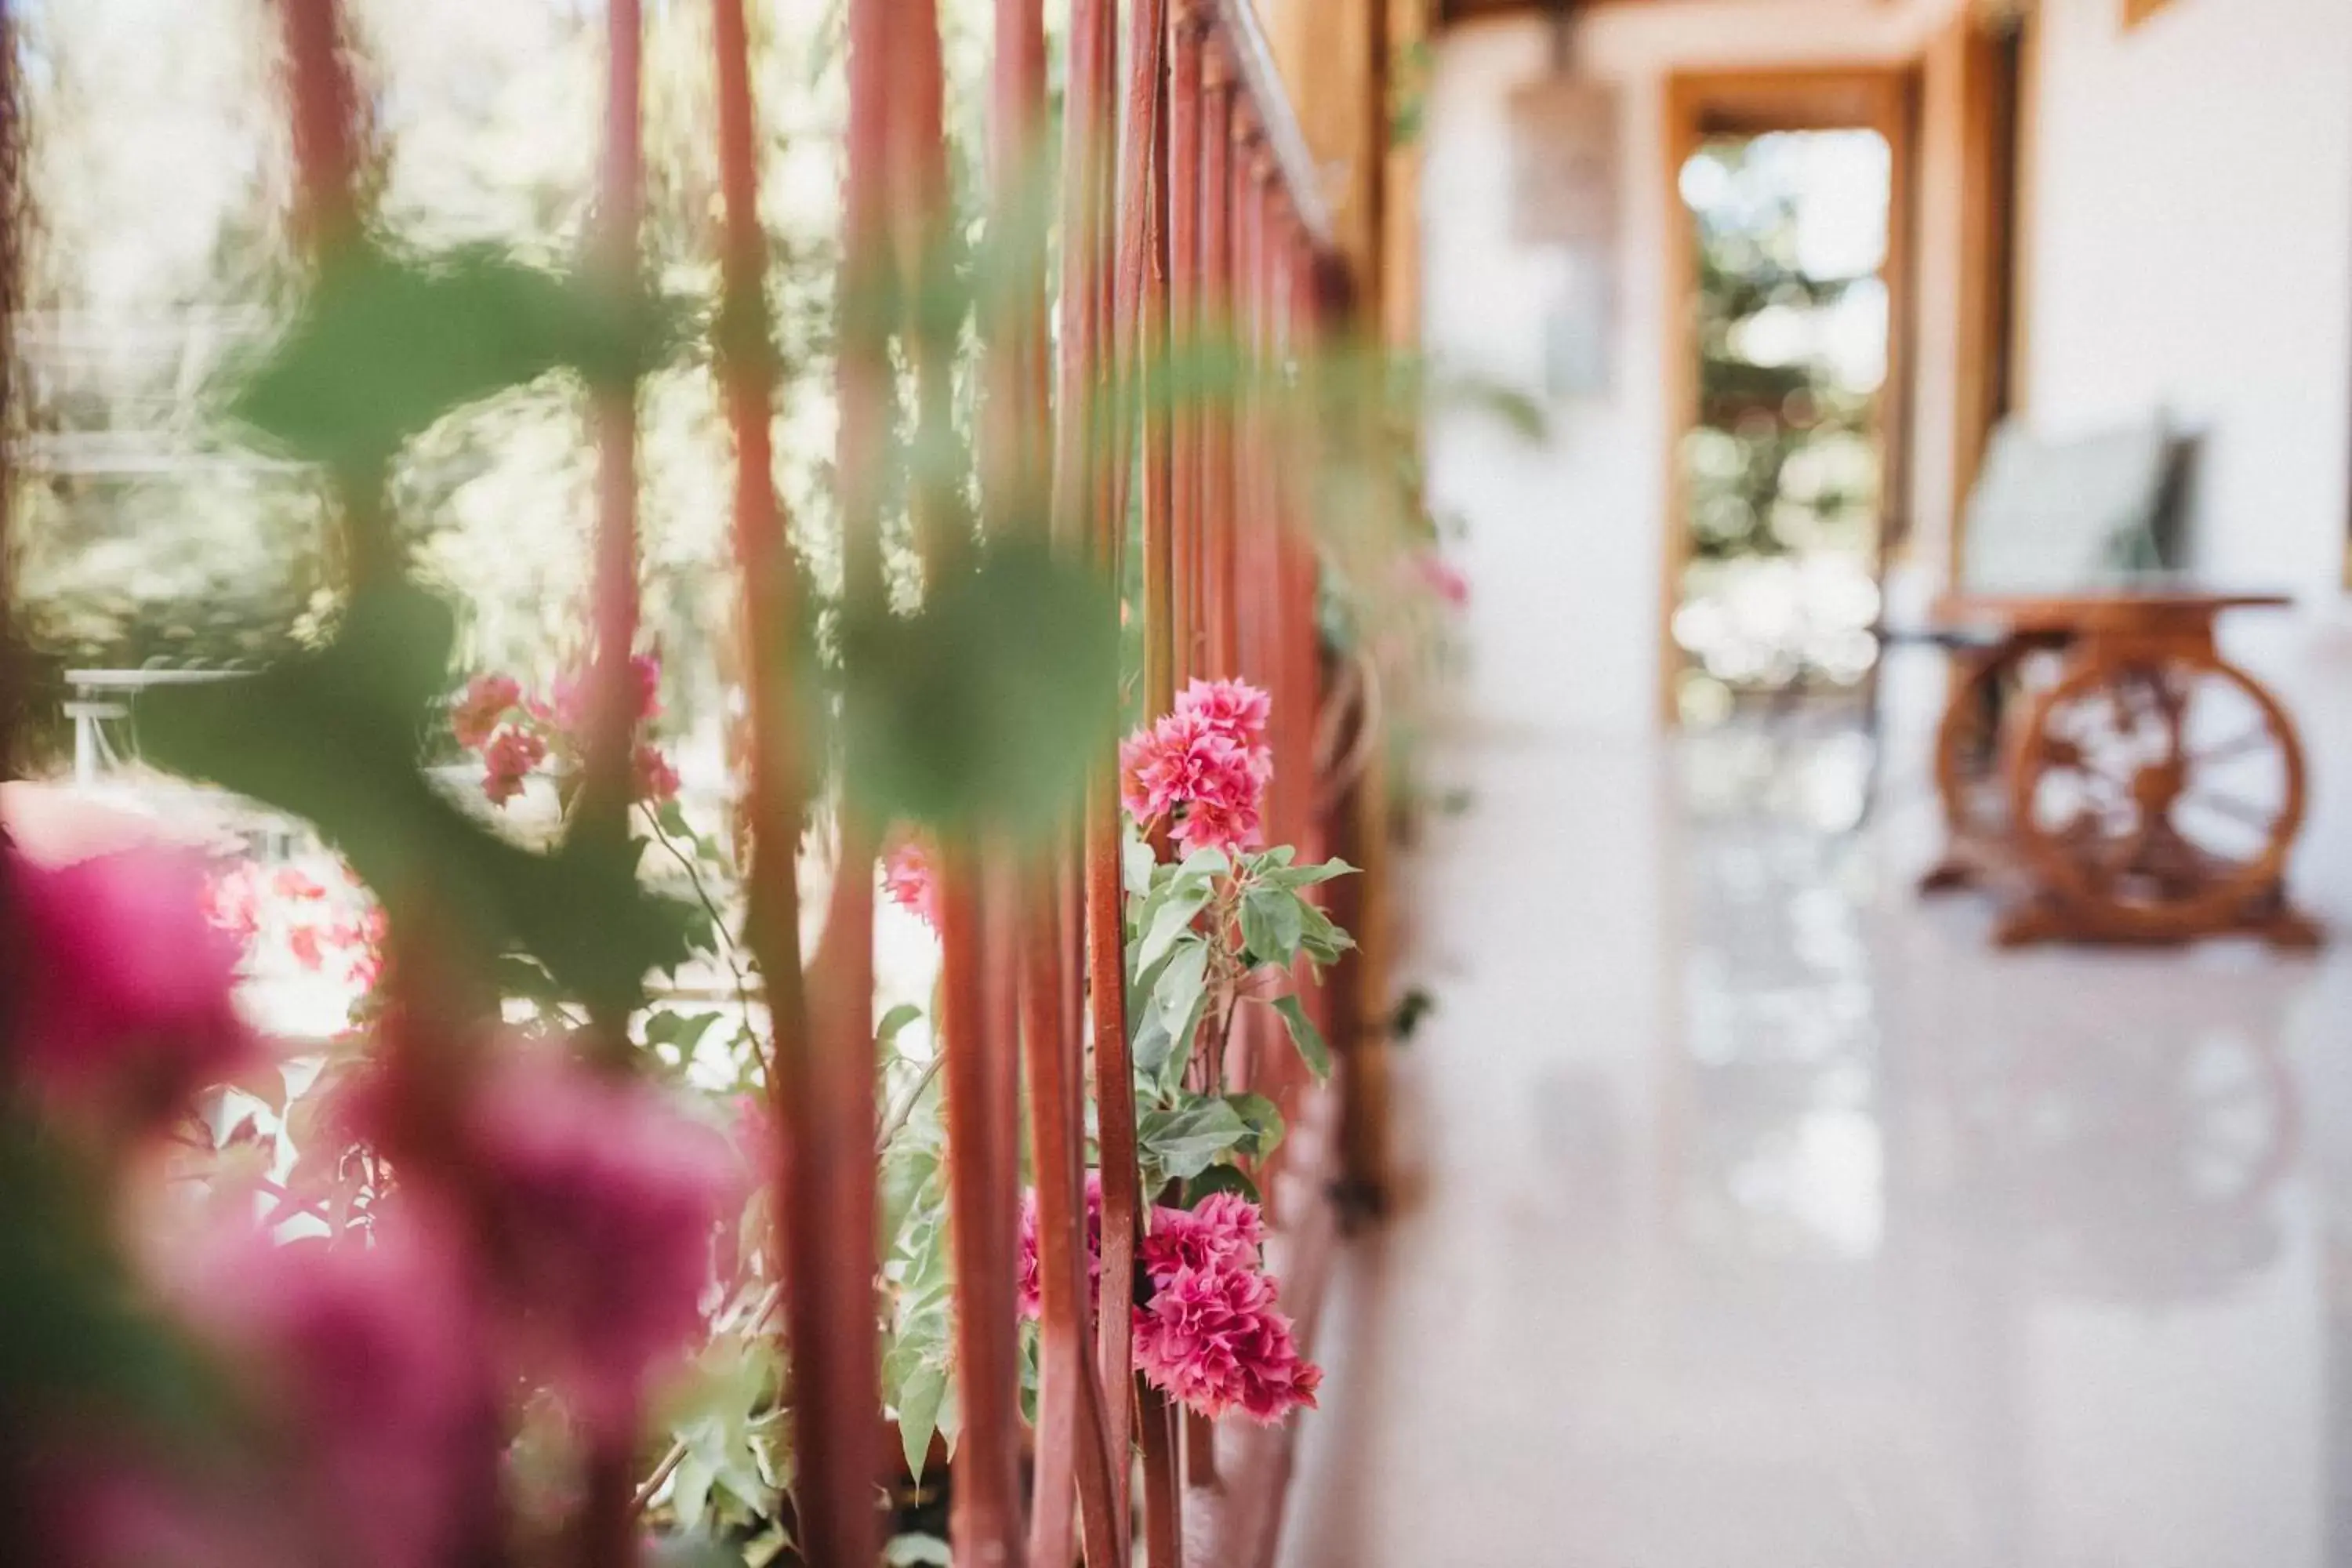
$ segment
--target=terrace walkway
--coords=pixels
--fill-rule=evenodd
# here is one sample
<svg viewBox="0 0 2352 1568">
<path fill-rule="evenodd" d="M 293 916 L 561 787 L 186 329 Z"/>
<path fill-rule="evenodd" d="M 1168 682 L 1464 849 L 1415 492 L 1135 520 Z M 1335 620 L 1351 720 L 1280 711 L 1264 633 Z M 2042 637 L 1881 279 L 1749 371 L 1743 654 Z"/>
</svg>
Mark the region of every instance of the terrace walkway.
<svg viewBox="0 0 2352 1568">
<path fill-rule="evenodd" d="M 1327 1406 L 1307 1427 L 1283 1559 L 1293 1568 L 2319 1568 L 2352 1563 L 2352 958 L 2285 961 L 2228 946 L 2175 954 L 1988 951 L 1981 905 L 1921 906 L 1908 892 L 1928 806 L 1899 782 L 1883 824 L 1859 837 L 1816 826 L 1850 810 L 1859 760 L 1834 740 L 1775 744 L 1750 733 L 1695 742 L 1672 757 L 1496 741 L 1463 749 L 1473 811 L 1433 828 L 1418 889 L 1418 947 L 1440 1010 L 1401 1059 L 1399 1148 L 1409 1170 L 1394 1221 L 1346 1256 L 1326 1309 Z"/>
</svg>

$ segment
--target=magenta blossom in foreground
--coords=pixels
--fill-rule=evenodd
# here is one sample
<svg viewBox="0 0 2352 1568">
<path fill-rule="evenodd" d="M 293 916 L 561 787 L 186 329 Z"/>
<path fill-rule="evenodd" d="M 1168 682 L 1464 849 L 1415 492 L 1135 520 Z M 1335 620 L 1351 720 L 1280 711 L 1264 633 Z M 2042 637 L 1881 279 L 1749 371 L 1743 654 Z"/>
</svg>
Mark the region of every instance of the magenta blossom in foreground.
<svg viewBox="0 0 2352 1568">
<path fill-rule="evenodd" d="M 447 1246 L 400 1226 L 379 1221 L 373 1245 L 278 1244 L 249 1229 L 215 1238 L 190 1258 L 178 1291 L 192 1324 L 247 1373 L 243 1384 L 288 1436 L 295 1496 L 273 1500 L 283 1520 L 324 1520 L 333 1559 L 355 1568 L 438 1568 L 455 1559 L 469 1459 L 478 1454 L 477 1421 L 488 1394 L 469 1356 L 478 1342 L 457 1260 Z"/>
<path fill-rule="evenodd" d="M 1166 1279 L 1157 1279 L 1150 1303 L 1135 1310 L 1136 1364 L 1148 1380 L 1200 1415 L 1214 1420 L 1237 1410 L 1262 1424 L 1278 1421 L 1297 1406 L 1313 1407 L 1321 1371 L 1301 1357 L 1289 1320 L 1276 1310 L 1276 1289 L 1271 1279 L 1251 1268 L 1222 1264 L 1204 1268 L 1181 1268 Z"/>
<path fill-rule="evenodd" d="M 1036 1318 L 1042 1310 L 1042 1267 L 1037 1196 L 1034 1190 L 1024 1195 L 1020 1226 L 1018 1290 L 1019 1310 L 1024 1317 Z M 1099 1287 L 1101 1271 L 1102 1191 L 1099 1173 L 1088 1171 L 1086 1181 L 1087 1228 L 1086 1243 L 1089 1268 L 1087 1289 L 1089 1316 Z"/>
<path fill-rule="evenodd" d="M 184 1108 L 196 1090 L 228 1079 L 262 1058 L 257 1044 L 238 1016 L 231 999 L 241 943 L 210 921 L 210 864 L 191 852 L 160 849 L 122 850 L 53 869 L 0 847 L 0 874 L 14 909 L 9 952 L 0 953 L 0 980 L 20 997 L 13 1058 L 0 1068 L 50 1100 L 119 1126 L 147 1126 Z"/>
<path fill-rule="evenodd" d="M 936 866 L 929 847 L 919 837 L 908 833 L 889 848 L 883 860 L 883 889 L 891 901 L 939 930 L 941 923 L 940 896 Z"/>
<path fill-rule="evenodd" d="M 720 1133 L 688 1117 L 646 1083 L 602 1075 L 568 1058 L 521 1050 L 499 1062 L 477 1094 L 470 1131 L 483 1190 L 493 1200 L 499 1280 L 518 1358 L 563 1393 L 578 1415 L 601 1433 L 625 1436 L 640 1412 L 646 1384 L 686 1352 L 700 1327 L 699 1298 L 711 1277 L 713 1230 L 741 1197 L 742 1173 Z"/>
</svg>

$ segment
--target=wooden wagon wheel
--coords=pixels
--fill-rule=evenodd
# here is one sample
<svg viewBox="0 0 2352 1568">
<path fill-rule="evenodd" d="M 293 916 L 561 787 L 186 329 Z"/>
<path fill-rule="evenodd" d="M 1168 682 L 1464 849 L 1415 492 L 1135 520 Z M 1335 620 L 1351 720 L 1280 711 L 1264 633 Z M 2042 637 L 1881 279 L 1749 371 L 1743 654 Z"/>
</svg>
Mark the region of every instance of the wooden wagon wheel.
<svg viewBox="0 0 2352 1568">
<path fill-rule="evenodd" d="M 2277 897 L 2305 806 L 2305 762 L 2289 717 L 2265 689 L 2203 647 L 2151 650 L 2084 663 L 2035 700 L 2013 731 L 2009 770 L 2011 844 L 2024 866 L 2081 934 L 2137 941 L 2179 941 L 2228 928 Z"/>
<path fill-rule="evenodd" d="M 1950 841 L 1955 845 L 1992 845 L 2005 837 L 2010 816 L 2003 730 L 2037 693 L 2056 684 L 2061 639 L 2012 637 L 1975 653 L 1969 660 L 1939 722 L 1934 755 L 1935 778 Z"/>
</svg>

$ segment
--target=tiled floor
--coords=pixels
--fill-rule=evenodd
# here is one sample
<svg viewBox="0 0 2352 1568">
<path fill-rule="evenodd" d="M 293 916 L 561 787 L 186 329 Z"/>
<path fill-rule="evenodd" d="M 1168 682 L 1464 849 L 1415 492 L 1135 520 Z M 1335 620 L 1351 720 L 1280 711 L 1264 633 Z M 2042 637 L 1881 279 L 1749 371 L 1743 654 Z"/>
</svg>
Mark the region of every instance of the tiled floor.
<svg viewBox="0 0 2352 1568">
<path fill-rule="evenodd" d="M 2232 945 L 2170 954 L 1988 950 L 1981 903 L 1920 904 L 1908 890 L 1929 820 L 1916 788 L 1894 783 L 1881 821 L 1862 836 L 1823 829 L 1850 812 L 1859 772 L 1850 746 L 1748 736 L 1712 740 L 1675 756 L 1494 742 L 1465 753 L 1473 809 L 1435 829 L 1412 905 L 1423 966 L 1441 1005 L 1402 1061 L 1404 1192 L 1397 1217 L 1348 1256 L 1324 1321 L 1327 1405 L 1308 1426 L 1285 1552 L 1290 1568 L 1558 1564 L 1570 1568 L 2333 1568 L 2352 1563 L 2352 955 L 2288 962 Z"/>
</svg>

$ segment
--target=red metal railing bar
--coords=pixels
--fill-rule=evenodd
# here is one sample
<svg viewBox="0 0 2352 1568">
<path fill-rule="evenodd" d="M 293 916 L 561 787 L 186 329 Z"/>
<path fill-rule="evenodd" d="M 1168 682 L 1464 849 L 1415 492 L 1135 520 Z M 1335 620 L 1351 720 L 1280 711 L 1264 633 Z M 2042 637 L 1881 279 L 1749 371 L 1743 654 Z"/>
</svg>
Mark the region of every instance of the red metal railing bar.
<svg viewBox="0 0 2352 1568">
<path fill-rule="evenodd" d="M 807 1050 L 808 1023 L 802 965 L 797 859 L 804 785 L 793 700 L 793 628 L 800 623 L 802 586 L 773 479 L 772 423 L 776 371 L 765 294 L 767 245 L 758 209 L 757 133 L 744 0 L 714 0 L 713 24 L 724 218 L 721 253 L 722 291 L 719 368 L 735 453 L 734 527 L 745 646 L 750 738 L 746 805 L 753 847 L 748 876 L 747 937 L 761 970 L 771 1032 L 766 1063 L 772 1135 L 788 1145 L 792 1123 L 779 1090 L 788 1075 L 787 1061 Z M 778 1192 L 779 1253 L 790 1257 L 790 1196 Z"/>
<path fill-rule="evenodd" d="M 1049 862 L 1025 880 L 1030 903 L 1024 1007 L 1024 1052 L 1030 1073 L 1034 1159 L 1040 1219 L 1042 1321 L 1037 1468 L 1029 1541 L 1033 1561 L 1053 1564 L 1069 1560 L 1069 1491 L 1075 1486 L 1088 1561 L 1103 1568 L 1124 1563 L 1126 1530 L 1118 1513 L 1106 1392 L 1097 1361 L 1084 1200 L 1083 989 L 1090 958 L 1117 938 L 1118 857 L 1115 837 L 1104 860 L 1100 829 L 1116 826 L 1095 789 L 1074 830 L 1068 858 Z M 1058 547 L 1109 564 L 1116 560 L 1116 535 L 1108 518 L 1112 471 L 1115 253 L 1109 232 L 1115 200 L 1117 10 L 1111 0 L 1072 0 L 1062 178 L 1063 267 L 1053 518 Z M 1087 877 L 1099 886 L 1107 864 L 1112 903 L 1097 900 L 1093 925 L 1087 923 Z M 1105 1131 L 1132 1150 L 1132 1108 L 1125 1128 Z M 1125 1062 L 1123 1021 L 1112 1060 Z M 1081 838 L 1089 818 L 1098 830 L 1091 841 Z"/>
<path fill-rule="evenodd" d="M 873 910 L 877 832 L 846 796 L 840 810 L 839 847 L 824 930 L 808 980 L 809 1034 L 803 1043 L 778 1039 L 779 1094 L 790 1129 L 782 1183 L 786 1220 L 787 1323 L 799 1486 L 800 1544 L 810 1568 L 869 1568 L 879 1550 L 874 1489 L 881 1467 L 873 1271 L 850 1261 L 872 1258 L 876 1247 Z M 838 419 L 835 469 L 842 522 L 842 599 L 851 619 L 881 614 L 884 601 L 879 538 L 882 469 L 891 400 L 888 348 L 875 294 L 893 274 L 887 194 L 893 140 L 890 12 L 899 0 L 848 0 L 848 104 L 840 330 L 835 371 Z"/>
<path fill-rule="evenodd" d="M 1203 340 L 1202 259 L 1204 54 L 1208 26 L 1206 0 L 1173 0 L 1171 19 L 1168 180 L 1169 311 L 1172 359 L 1189 379 L 1197 379 Z M 1195 398 L 1171 386 L 1171 552 L 1174 614 L 1171 626 L 1174 655 L 1171 682 L 1179 687 L 1206 669 L 1203 627 L 1203 419 Z"/>
<path fill-rule="evenodd" d="M 637 389 L 634 375 L 600 379 L 590 394 L 598 472 L 592 603 L 593 661 L 581 793 L 571 831 L 624 839 L 627 834 L 639 699 L 632 664 L 640 616 L 636 475 Z M 642 19 L 640 0 L 608 0 L 605 139 L 593 244 L 596 279 L 617 309 L 634 310 L 638 290 L 642 187 Z M 579 1523 L 585 1568 L 625 1568 L 638 1558 L 635 1500 L 637 1479 L 635 1445 L 626 1434 L 596 1438 L 585 1457 L 585 1493 Z M 631 1049 L 625 1005 L 592 1004 L 586 1037 L 600 1058 L 616 1067 L 627 1061 Z"/>
<path fill-rule="evenodd" d="M 1234 349 L 1234 139 L 1235 79 L 1223 35 L 1212 35 L 1204 58 L 1201 125 L 1201 258 L 1200 321 L 1223 355 Z M 1207 672 L 1225 679 L 1238 673 L 1238 615 L 1234 526 L 1234 419 L 1230 396 L 1209 398 L 1202 415 L 1202 547 Z"/>
</svg>

